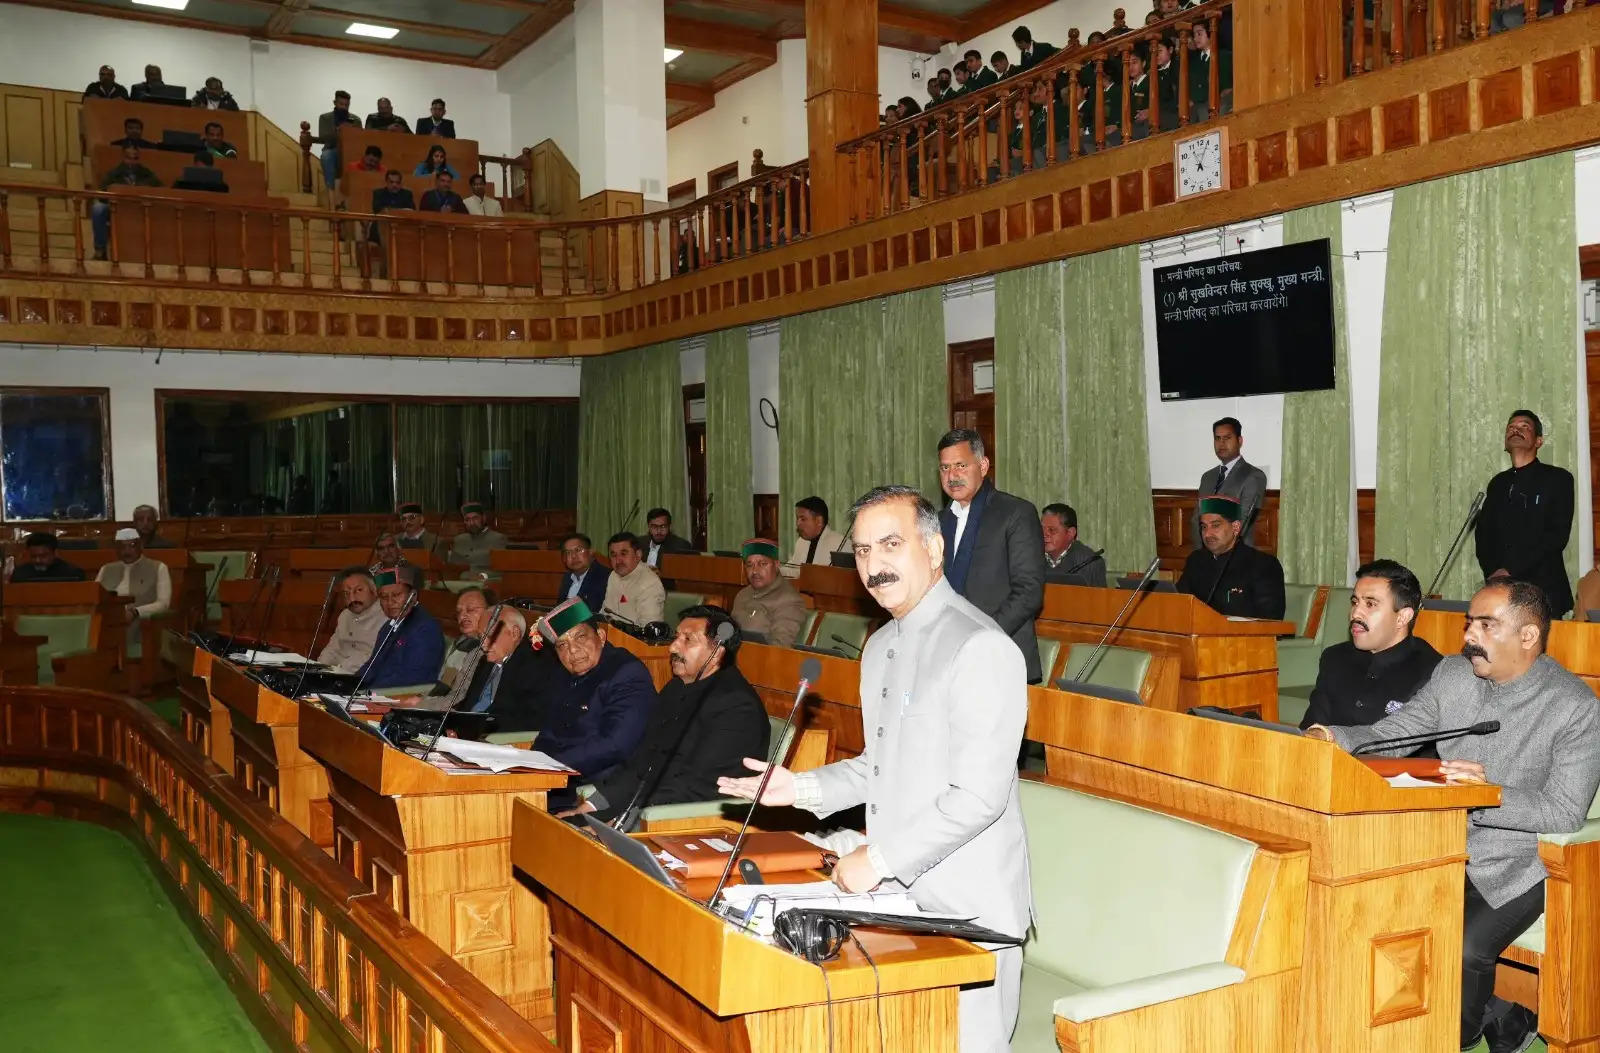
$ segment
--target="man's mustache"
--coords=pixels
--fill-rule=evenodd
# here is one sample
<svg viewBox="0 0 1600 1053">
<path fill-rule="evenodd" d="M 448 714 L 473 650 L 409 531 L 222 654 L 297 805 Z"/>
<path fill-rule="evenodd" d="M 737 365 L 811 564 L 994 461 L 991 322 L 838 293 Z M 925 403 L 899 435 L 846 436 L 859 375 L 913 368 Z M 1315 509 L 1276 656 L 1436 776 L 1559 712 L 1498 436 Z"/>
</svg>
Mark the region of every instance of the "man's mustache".
<svg viewBox="0 0 1600 1053">
<path fill-rule="evenodd" d="M 1486 660 L 1488 659 L 1487 653 L 1481 646 L 1473 644 L 1467 643 L 1462 645 L 1461 652 L 1462 656 L 1470 659 L 1476 657 Z"/>
<path fill-rule="evenodd" d="M 674 650 L 669 652 L 669 661 L 673 663 L 682 663 L 684 660 L 680 654 Z"/>
<path fill-rule="evenodd" d="M 1354 628 L 1359 627 L 1364 631 L 1367 631 L 1371 628 L 1363 620 L 1357 619 L 1352 619 L 1350 622 L 1350 627 L 1353 631 Z"/>
<path fill-rule="evenodd" d="M 866 587 L 870 589 L 877 588 L 900 581 L 899 576 L 891 571 L 884 571 L 870 575 L 866 583 Z"/>
</svg>

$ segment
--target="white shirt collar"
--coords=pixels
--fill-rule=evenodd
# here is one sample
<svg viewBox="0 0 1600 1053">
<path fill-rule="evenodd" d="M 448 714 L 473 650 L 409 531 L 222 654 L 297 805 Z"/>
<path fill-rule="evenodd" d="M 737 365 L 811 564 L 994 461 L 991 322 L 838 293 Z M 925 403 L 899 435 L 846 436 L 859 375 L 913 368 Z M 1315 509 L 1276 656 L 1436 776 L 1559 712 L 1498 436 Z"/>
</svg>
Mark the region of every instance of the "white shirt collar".
<svg viewBox="0 0 1600 1053">
<path fill-rule="evenodd" d="M 970 512 L 971 504 L 970 502 L 963 503 L 952 499 L 951 506 L 952 513 L 959 519 L 965 519 Z"/>
<path fill-rule="evenodd" d="M 1237 455 L 1231 460 L 1226 462 L 1222 462 L 1222 467 L 1229 473 L 1231 473 L 1236 465 L 1242 460 L 1242 453 L 1241 455 Z"/>
</svg>

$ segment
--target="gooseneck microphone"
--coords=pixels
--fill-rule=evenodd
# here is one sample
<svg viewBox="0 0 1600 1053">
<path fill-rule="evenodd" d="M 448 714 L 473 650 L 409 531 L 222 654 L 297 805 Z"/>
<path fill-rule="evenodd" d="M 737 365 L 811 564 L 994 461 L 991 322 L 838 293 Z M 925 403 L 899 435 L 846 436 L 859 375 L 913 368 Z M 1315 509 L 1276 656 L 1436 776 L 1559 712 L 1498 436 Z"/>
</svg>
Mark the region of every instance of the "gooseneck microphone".
<svg viewBox="0 0 1600 1053">
<path fill-rule="evenodd" d="M 610 825 L 621 832 L 631 830 L 637 820 L 639 812 L 645 807 L 663 779 L 672 761 L 681 748 L 689 729 L 694 723 L 711 691 L 709 686 L 703 690 L 683 719 L 670 748 L 647 769 L 630 801 L 613 819 Z M 735 633 L 735 625 L 730 622 L 722 622 L 717 628 L 713 642 L 715 646 L 702 663 L 691 684 L 700 684 L 705 671 L 716 656 L 732 639 Z"/>
<path fill-rule="evenodd" d="M 257 579 L 257 584 L 244 614 L 233 628 L 220 652 L 220 656 L 226 659 L 231 654 L 234 643 L 248 624 L 254 612 L 263 590 L 270 584 L 275 584 L 278 572 L 278 564 L 272 564 L 265 569 L 261 577 Z"/>
<path fill-rule="evenodd" d="M 1071 679 L 1077 681 L 1083 681 L 1096 665 L 1113 635 L 1120 630 L 1125 618 L 1131 614 L 1132 607 L 1144 594 L 1144 590 L 1159 568 L 1160 556 L 1153 557 L 1138 585 L 1132 592 L 1117 615 L 1108 626 L 1094 649 L 1080 665 L 1076 674 Z"/>
<path fill-rule="evenodd" d="M 1466 535 L 1483 509 L 1486 499 L 1486 491 L 1480 490 L 1476 495 L 1460 528 L 1456 537 L 1428 588 L 1424 591 L 1422 601 L 1418 604 L 1419 610 L 1426 605 L 1427 598 L 1436 594 L 1439 586 L 1453 563 L 1465 539 Z"/>
<path fill-rule="evenodd" d="M 852 657 L 859 659 L 862 653 L 862 649 L 844 638 L 840 635 L 834 632 L 831 636 L 832 641 L 854 652 L 854 656 L 846 655 L 846 657 Z"/>
<path fill-rule="evenodd" d="M 1102 558 L 1106 549 L 1102 547 L 1072 566 L 1067 569 L 1064 573 L 1068 575 L 1074 574 L 1083 569 L 1097 560 Z"/>
<path fill-rule="evenodd" d="M 300 697 L 300 691 L 305 681 L 311 662 L 311 654 L 326 618 L 335 586 L 340 580 L 339 575 L 333 575 L 330 579 L 317 622 L 307 646 L 304 656 L 306 661 L 301 664 L 301 671 L 293 692 L 289 697 L 293 699 Z"/>
<path fill-rule="evenodd" d="M 395 621 L 392 629 L 370 656 L 366 668 L 348 697 L 349 701 L 355 701 L 366 683 L 376 669 L 379 658 L 384 648 L 397 637 L 405 621 L 418 604 L 417 593 L 413 590 L 400 616 Z"/>
<path fill-rule="evenodd" d="M 627 530 L 631 524 L 640 507 L 640 500 L 635 498 L 626 516 L 615 533 L 620 533 Z"/>
<path fill-rule="evenodd" d="M 796 694 L 783 728 L 769 753 L 766 766 L 749 809 L 746 814 L 726 864 L 713 893 L 706 901 L 708 907 L 714 909 L 734 867 L 754 813 L 766 790 L 774 768 L 783 758 L 777 756 L 789 734 L 804 698 L 811 686 L 821 676 L 821 663 L 816 657 L 809 657 L 801 665 Z"/>
<path fill-rule="evenodd" d="M 1423 746 L 1462 737 L 1486 735 L 1496 733 L 1502 728 L 1499 720 L 1488 720 L 1464 727 L 1438 732 L 1376 740 L 1364 744 L 1350 751 L 1353 757 L 1386 749 L 1413 749 Z"/>
</svg>

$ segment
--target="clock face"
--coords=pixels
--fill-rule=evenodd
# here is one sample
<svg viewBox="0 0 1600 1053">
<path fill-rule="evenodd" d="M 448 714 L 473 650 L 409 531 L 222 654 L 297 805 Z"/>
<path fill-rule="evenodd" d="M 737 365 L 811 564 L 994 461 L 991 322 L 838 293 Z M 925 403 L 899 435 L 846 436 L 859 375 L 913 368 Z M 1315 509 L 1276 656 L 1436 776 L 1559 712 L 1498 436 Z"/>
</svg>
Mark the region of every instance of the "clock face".
<svg viewBox="0 0 1600 1053">
<path fill-rule="evenodd" d="M 1219 129 L 1176 144 L 1176 164 L 1178 171 L 1178 198 L 1223 189 L 1223 132 Z"/>
</svg>

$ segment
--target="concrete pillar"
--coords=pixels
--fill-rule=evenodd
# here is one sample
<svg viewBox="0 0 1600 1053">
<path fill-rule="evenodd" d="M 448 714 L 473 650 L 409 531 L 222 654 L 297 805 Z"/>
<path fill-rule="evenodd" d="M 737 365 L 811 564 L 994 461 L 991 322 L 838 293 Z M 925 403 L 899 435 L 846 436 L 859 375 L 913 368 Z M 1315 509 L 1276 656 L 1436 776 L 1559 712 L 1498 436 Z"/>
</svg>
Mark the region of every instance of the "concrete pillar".
<svg viewBox="0 0 1600 1053">
<path fill-rule="evenodd" d="M 666 125 L 663 5 L 629 0 L 577 0 L 574 12 L 575 48 L 577 70 L 578 156 L 574 160 L 580 175 L 580 194 L 584 197 L 606 190 L 642 193 L 646 201 L 663 202 L 666 196 Z"/>
</svg>

